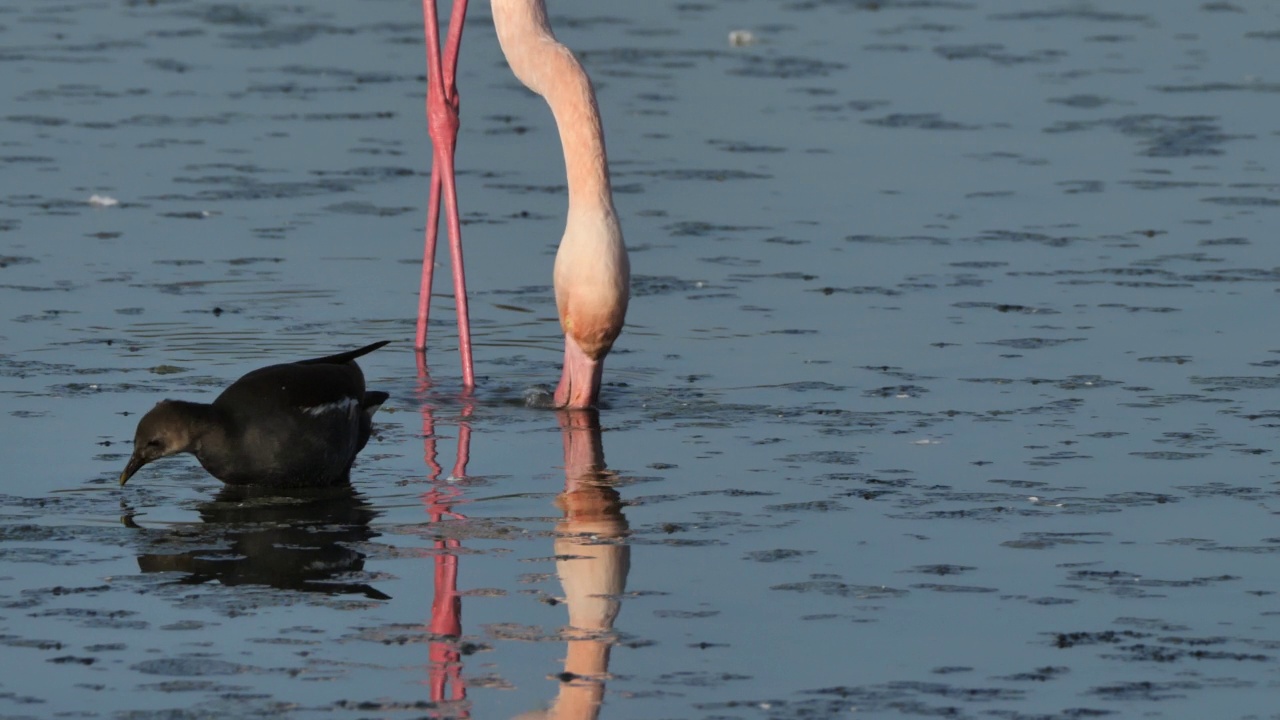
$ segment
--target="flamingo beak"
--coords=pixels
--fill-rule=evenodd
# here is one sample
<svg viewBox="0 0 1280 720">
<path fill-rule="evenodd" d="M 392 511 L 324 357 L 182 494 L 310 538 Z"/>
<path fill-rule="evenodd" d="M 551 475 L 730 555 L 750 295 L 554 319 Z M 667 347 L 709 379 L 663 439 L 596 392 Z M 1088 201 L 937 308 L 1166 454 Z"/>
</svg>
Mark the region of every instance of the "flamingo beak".
<svg viewBox="0 0 1280 720">
<path fill-rule="evenodd" d="M 556 390 L 554 398 L 556 407 L 571 409 L 581 409 L 597 406 L 603 370 L 603 358 L 595 359 L 586 354 L 570 337 L 566 336 L 564 365 L 561 380 Z"/>
</svg>

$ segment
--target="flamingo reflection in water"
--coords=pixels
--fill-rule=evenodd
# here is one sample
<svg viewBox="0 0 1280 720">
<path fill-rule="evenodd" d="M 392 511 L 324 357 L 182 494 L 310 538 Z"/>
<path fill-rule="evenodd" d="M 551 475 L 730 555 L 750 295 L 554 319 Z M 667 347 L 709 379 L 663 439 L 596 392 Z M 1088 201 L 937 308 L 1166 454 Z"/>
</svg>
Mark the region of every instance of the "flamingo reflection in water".
<svg viewBox="0 0 1280 720">
<path fill-rule="evenodd" d="M 520 720 L 593 720 L 600 714 L 614 639 L 613 626 L 619 613 L 630 565 L 630 547 L 626 540 L 628 525 L 618 491 L 613 486 L 615 479 L 605 465 L 598 414 L 593 410 L 559 412 L 564 450 L 565 490 L 556 499 L 564 518 L 556 525 L 554 545 L 557 575 L 562 586 L 569 615 L 569 626 L 563 633 L 568 643 L 558 695 L 549 709 L 520 715 Z"/>
<path fill-rule="evenodd" d="M 555 499 L 564 516 L 555 528 L 554 553 L 570 621 L 563 633 L 567 646 L 558 695 L 549 710 L 523 714 L 524 719 L 589 720 L 599 717 L 614 639 L 613 627 L 620 610 L 630 565 L 630 547 L 626 542 L 628 525 L 613 478 L 605 463 L 598 414 L 595 410 L 558 412 L 562 438 L 565 479 L 564 491 Z M 441 533 L 434 541 L 434 593 L 430 623 L 429 688 L 434 707 L 452 717 L 471 717 L 463 668 L 461 601 L 458 586 L 460 540 Z M 443 470 L 437 459 L 436 425 L 431 405 L 423 404 L 424 461 L 429 469 L 432 487 L 422 498 L 431 526 L 467 519 L 454 508 L 467 501 L 455 480 L 465 478 L 470 449 L 472 405 L 463 405 L 459 426 L 457 456 L 450 478 L 441 478 Z"/>
</svg>

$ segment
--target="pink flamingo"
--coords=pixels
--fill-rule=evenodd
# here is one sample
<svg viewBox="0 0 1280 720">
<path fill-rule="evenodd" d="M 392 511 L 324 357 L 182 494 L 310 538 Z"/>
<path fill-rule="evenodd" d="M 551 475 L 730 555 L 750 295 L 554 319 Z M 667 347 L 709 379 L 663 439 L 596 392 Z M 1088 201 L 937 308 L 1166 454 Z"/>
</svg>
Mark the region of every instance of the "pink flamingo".
<svg viewBox="0 0 1280 720">
<path fill-rule="evenodd" d="M 553 400 L 558 407 L 583 408 L 597 404 L 604 359 L 624 324 L 629 294 L 629 261 L 613 204 L 602 125 L 590 79 L 572 53 L 555 39 L 547 19 L 544 0 L 491 0 L 494 24 L 504 54 L 515 76 L 549 103 L 558 128 L 565 160 L 569 202 L 565 232 L 558 249 L 554 269 L 555 298 L 565 339 L 564 366 Z M 417 350 L 424 350 L 440 199 L 444 197 L 452 257 L 464 385 L 470 389 L 474 383 L 454 171 L 459 101 L 456 86 L 456 69 L 467 0 L 454 0 L 447 39 L 442 58 L 435 0 L 423 0 L 428 66 L 427 117 L 433 145 L 433 163 L 416 342 Z"/>
</svg>

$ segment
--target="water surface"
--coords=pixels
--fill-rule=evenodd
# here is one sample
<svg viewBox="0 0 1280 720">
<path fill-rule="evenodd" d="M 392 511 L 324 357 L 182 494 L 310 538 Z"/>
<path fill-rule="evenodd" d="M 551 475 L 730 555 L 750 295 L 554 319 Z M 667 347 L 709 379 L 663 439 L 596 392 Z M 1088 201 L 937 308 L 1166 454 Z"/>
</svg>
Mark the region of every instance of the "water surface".
<svg viewBox="0 0 1280 720">
<path fill-rule="evenodd" d="M 1280 638 L 1271 555 L 1276 554 L 1277 270 L 1276 9 L 1217 2 L 1068 3 L 1032 8 L 1017 2 L 553 2 L 552 23 L 594 76 L 634 275 L 629 326 L 610 357 L 599 418 L 523 408 L 524 392 L 557 379 L 561 340 L 550 293 L 550 265 L 564 220 L 564 178 L 551 114 L 507 72 L 483 2 L 472 8 L 460 67 L 463 119 L 458 161 L 480 388 L 461 395 L 447 274 L 438 282 L 427 377 L 419 377 L 410 349 L 429 164 L 420 15 L 413 3 L 230 4 L 167 2 L 0 2 L 4 97 L 0 143 L 0 430 L 8 473 L 0 494 L 0 717 L 452 717 L 789 718 L 851 716 L 1045 717 L 1266 717 L 1272 714 Z M 230 496 L 187 457 L 150 465 L 121 491 L 116 485 L 138 416 L 163 396 L 205 400 L 250 368 L 385 339 L 396 343 L 362 360 L 370 385 L 393 396 L 353 473 L 354 494 L 288 499 Z"/>
</svg>

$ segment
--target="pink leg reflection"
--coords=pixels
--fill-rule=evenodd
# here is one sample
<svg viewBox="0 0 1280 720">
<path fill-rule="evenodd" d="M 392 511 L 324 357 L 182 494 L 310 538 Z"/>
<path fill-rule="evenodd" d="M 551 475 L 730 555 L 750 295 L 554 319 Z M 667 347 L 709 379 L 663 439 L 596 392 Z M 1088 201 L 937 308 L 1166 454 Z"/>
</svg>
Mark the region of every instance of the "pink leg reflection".
<svg viewBox="0 0 1280 720">
<path fill-rule="evenodd" d="M 429 684 L 431 701 L 440 705 L 446 717 L 470 717 L 466 700 L 466 686 L 462 674 L 461 654 L 458 645 L 462 634 L 461 613 L 461 598 L 458 592 L 458 550 L 461 546 L 457 539 L 440 537 L 434 541 L 434 581 L 429 644 Z M 466 502 L 461 489 L 450 480 L 465 477 L 469 454 L 471 428 L 466 419 L 473 413 L 473 406 L 468 402 L 463 408 L 459 425 L 457 459 L 449 478 L 441 478 L 442 470 L 438 460 L 433 407 L 425 401 L 421 407 L 424 444 L 424 462 L 428 469 L 428 479 L 433 488 L 421 496 L 429 522 L 434 525 L 449 519 L 462 520 L 465 516 L 452 510 L 455 504 Z M 420 354 L 419 359 L 419 391 L 424 393 L 432 387 L 425 363 Z"/>
</svg>

